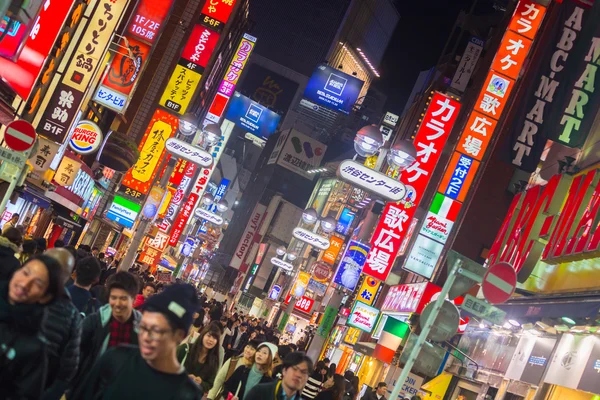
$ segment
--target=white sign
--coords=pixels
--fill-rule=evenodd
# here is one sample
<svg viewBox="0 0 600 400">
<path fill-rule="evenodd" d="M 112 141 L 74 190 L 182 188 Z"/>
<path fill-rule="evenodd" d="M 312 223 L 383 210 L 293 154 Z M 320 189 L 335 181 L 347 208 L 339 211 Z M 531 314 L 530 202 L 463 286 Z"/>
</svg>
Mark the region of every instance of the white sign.
<svg viewBox="0 0 600 400">
<path fill-rule="evenodd" d="M 459 64 L 451 83 L 451 87 L 461 92 L 464 92 L 470 79 L 482 51 L 484 42 L 476 37 L 472 37 L 465 50 Z"/>
<path fill-rule="evenodd" d="M 423 384 L 424 378 L 418 376 L 410 372 L 401 389 L 398 398 L 395 400 L 402 400 L 406 397 L 411 398 L 419 393 L 419 390 Z M 396 386 L 396 383 L 403 369 L 393 366 L 392 366 L 386 377 L 385 381 L 388 386 L 388 398 L 391 393 L 392 389 Z"/>
<path fill-rule="evenodd" d="M 330 246 L 330 242 L 328 238 L 324 237 L 300 227 L 296 227 L 293 231 L 293 236 L 298 239 L 307 243 L 322 250 L 327 250 Z"/>
<path fill-rule="evenodd" d="M 20 166 L 24 166 L 26 159 L 26 155 L 22 152 L 17 152 L 4 147 L 0 147 L 0 160 L 4 161 Z"/>
<path fill-rule="evenodd" d="M 379 309 L 373 307 L 359 301 L 357 301 L 354 306 L 348 319 L 346 323 L 349 326 L 354 327 L 363 331 L 370 333 L 374 328 L 378 318 L 379 314 Z"/>
<path fill-rule="evenodd" d="M 127 96 L 119 92 L 113 90 L 103 85 L 99 85 L 98 89 L 94 95 L 93 100 L 98 103 L 103 105 L 118 113 L 122 113 L 128 98 Z"/>
<path fill-rule="evenodd" d="M 390 201 L 397 202 L 403 199 L 407 192 L 405 185 L 400 182 L 389 177 L 377 171 L 371 169 L 359 163 L 352 160 L 345 160 L 340 163 L 337 174 L 340 179 L 346 182 L 359 187 L 371 193 L 377 194 Z"/>
<path fill-rule="evenodd" d="M 286 141 L 290 131 L 289 130 L 285 132 L 281 132 L 277 142 L 268 160 L 267 165 L 275 164 L 277 161 L 278 157 L 281 152 Z"/>
<path fill-rule="evenodd" d="M 167 152 L 203 167 L 210 167 L 213 163 L 213 158 L 210 154 L 203 150 L 179 139 L 173 138 L 169 138 L 164 145 Z"/>
<path fill-rule="evenodd" d="M 284 270 L 288 271 L 292 271 L 294 268 L 295 267 L 291 264 L 280 259 L 276 257 L 272 257 L 274 258 L 271 258 L 271 263 L 276 266 L 283 269 Z"/>
<path fill-rule="evenodd" d="M 195 211 L 195 215 L 201 218 L 218 226 L 222 225 L 224 221 L 222 217 L 218 215 L 208 211 L 202 208 L 198 207 Z"/>
<path fill-rule="evenodd" d="M 396 126 L 399 119 L 399 116 L 390 112 L 386 112 L 385 117 L 384 115 L 383 123 L 389 126 L 394 127 Z"/>
<path fill-rule="evenodd" d="M 277 155 L 277 164 L 301 176 L 311 180 L 316 176 L 313 174 L 309 174 L 308 171 L 319 167 L 326 151 L 327 146 L 318 141 L 303 134 L 291 128 L 288 133 L 282 133 L 282 137 L 285 134 L 285 142 Z M 279 140 L 269 160 L 271 162 L 277 149 L 280 144 Z"/>
<path fill-rule="evenodd" d="M 421 234 L 437 241 L 443 244 L 445 244 L 448 238 L 454 223 L 451 221 L 432 212 L 428 212 L 420 231 Z"/>
<path fill-rule="evenodd" d="M 258 231 L 259 226 L 264 214 L 265 214 L 267 208 L 265 205 L 258 203 L 254 209 L 250 219 L 247 224 L 244 232 L 240 240 L 231 260 L 230 265 L 232 268 L 239 269 L 244 262 L 253 243 L 254 236 Z"/>
<path fill-rule="evenodd" d="M 444 246 L 441 244 L 423 235 L 419 234 L 408 256 L 405 264 L 402 269 L 404 269 L 427 278 L 427 279 L 431 278 L 436 265 Z"/>
<path fill-rule="evenodd" d="M 39 136 L 37 150 L 29 159 L 29 160 L 35 171 L 41 172 L 45 172 L 49 167 L 51 162 L 57 153 L 60 145 L 48 139 Z"/>
</svg>

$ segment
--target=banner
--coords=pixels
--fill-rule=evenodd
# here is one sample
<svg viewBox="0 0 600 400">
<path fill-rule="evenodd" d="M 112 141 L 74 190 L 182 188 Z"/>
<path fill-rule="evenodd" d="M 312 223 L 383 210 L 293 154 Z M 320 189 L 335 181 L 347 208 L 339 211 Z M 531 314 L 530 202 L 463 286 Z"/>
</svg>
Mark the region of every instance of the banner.
<svg viewBox="0 0 600 400">
<path fill-rule="evenodd" d="M 334 278 L 335 283 L 353 291 L 358 283 L 362 269 L 365 264 L 369 250 L 369 246 L 354 240 L 348 243 L 348 245 L 336 272 Z"/>
</svg>

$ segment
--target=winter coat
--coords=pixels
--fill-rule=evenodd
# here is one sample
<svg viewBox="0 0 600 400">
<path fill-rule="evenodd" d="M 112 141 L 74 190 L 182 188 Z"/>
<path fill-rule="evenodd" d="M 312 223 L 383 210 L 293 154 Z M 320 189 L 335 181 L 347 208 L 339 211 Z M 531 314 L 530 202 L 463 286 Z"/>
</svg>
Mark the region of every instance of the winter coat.
<svg viewBox="0 0 600 400">
<path fill-rule="evenodd" d="M 237 395 L 240 400 L 244 400 L 244 395 L 247 382 L 250 371 L 252 367 L 240 366 L 242 367 L 237 368 L 231 377 L 224 383 L 223 397 L 226 398 L 228 393 L 238 394 Z M 263 384 L 272 382 L 273 380 L 270 376 L 263 375 L 259 383 L 259 384 Z"/>
<path fill-rule="evenodd" d="M 281 382 L 279 379 L 270 383 L 260 384 L 251 389 L 247 396 L 243 400 L 284 400 L 284 394 Z M 292 399 L 296 400 L 302 400 L 301 393 L 297 392 Z"/>
<path fill-rule="evenodd" d="M 145 299 L 143 295 L 142 294 L 138 294 L 135 299 L 133 305 L 134 309 L 138 309 L 145 303 Z"/>
<path fill-rule="evenodd" d="M 108 304 L 101 307 L 99 311 L 88 316 L 84 319 L 82 325 L 79 370 L 72 382 L 76 385 L 80 384 L 84 377 L 91 369 L 96 361 L 106 350 L 108 346 L 110 334 L 110 329 L 109 324 L 112 314 L 112 309 Z M 137 337 L 139 321 L 141 320 L 141 314 L 138 310 L 133 310 L 134 320 L 134 333 L 132 337 L 133 344 L 137 345 Z"/>
<path fill-rule="evenodd" d="M 47 368 L 46 355 L 46 342 L 40 331 L 43 317 L 43 306 L 37 304 L 31 305 L 21 304 L 12 306 L 8 301 L 8 282 L 0 282 L 0 398 L 8 400 L 40 399 L 44 387 Z"/>
<path fill-rule="evenodd" d="M 81 329 L 82 317 L 68 295 L 53 302 L 46 307 L 43 328 L 44 335 L 48 341 L 48 374 L 46 384 L 47 388 L 42 400 L 60 399 L 62 395 L 77 372 L 79 362 Z"/>
<path fill-rule="evenodd" d="M 14 244 L 4 237 L 0 235 L 0 281 L 9 281 L 13 274 L 21 265 L 19 261 L 15 256 L 15 253 L 19 251 L 19 247 Z"/>
</svg>

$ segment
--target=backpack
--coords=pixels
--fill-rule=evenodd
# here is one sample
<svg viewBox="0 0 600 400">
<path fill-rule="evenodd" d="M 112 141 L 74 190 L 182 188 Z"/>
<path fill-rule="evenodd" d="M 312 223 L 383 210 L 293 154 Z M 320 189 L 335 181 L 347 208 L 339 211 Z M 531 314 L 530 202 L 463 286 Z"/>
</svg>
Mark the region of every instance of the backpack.
<svg viewBox="0 0 600 400">
<path fill-rule="evenodd" d="M 80 314 L 84 317 L 85 317 L 90 314 L 94 313 L 98 311 L 97 302 L 96 298 L 92 296 L 93 297 L 89 298 Z"/>
</svg>

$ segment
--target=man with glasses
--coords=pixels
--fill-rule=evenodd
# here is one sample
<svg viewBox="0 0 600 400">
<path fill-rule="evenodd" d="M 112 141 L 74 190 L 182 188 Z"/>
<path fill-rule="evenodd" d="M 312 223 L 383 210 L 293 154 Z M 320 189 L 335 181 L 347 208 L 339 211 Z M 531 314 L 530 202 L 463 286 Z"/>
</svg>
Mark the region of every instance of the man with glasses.
<svg viewBox="0 0 600 400">
<path fill-rule="evenodd" d="M 282 380 L 264 384 L 260 384 L 251 389 L 249 393 L 244 398 L 244 400 L 302 400 L 301 393 L 313 369 L 313 361 L 302 352 L 294 352 L 287 355 L 283 361 Z"/>
<path fill-rule="evenodd" d="M 202 389 L 191 380 L 184 368 L 177 360 L 176 353 L 177 346 L 187 335 L 193 319 L 193 315 L 199 304 L 193 287 L 186 284 L 176 284 L 167 287 L 163 292 L 148 299 L 142 308 L 143 312 L 138 335 L 139 348 L 132 346 L 121 346 L 110 349 L 100 358 L 77 392 L 70 396 L 68 400 L 101 399 L 105 400 L 156 399 L 165 399 L 200 400 L 203 395 Z"/>
</svg>

